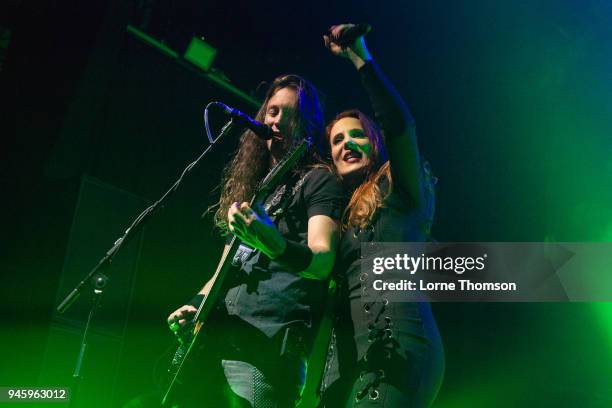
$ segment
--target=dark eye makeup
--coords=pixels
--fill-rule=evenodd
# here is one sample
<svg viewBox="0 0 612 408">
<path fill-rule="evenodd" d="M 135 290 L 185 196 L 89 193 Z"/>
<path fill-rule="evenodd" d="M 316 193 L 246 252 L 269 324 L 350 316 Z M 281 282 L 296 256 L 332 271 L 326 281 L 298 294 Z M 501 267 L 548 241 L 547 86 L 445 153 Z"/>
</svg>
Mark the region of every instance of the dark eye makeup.
<svg viewBox="0 0 612 408">
<path fill-rule="evenodd" d="M 342 141 L 344 138 L 343 134 L 341 133 L 340 133 L 336 135 L 332 138 L 332 143 L 335 145 Z"/>
</svg>

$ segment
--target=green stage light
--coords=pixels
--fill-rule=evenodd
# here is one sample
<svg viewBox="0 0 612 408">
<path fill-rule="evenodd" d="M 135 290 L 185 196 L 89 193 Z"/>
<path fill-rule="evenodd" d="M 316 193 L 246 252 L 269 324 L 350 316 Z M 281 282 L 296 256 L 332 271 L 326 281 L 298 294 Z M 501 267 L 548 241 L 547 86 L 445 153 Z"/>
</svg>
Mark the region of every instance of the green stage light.
<svg viewBox="0 0 612 408">
<path fill-rule="evenodd" d="M 205 71 L 209 70 L 214 60 L 217 53 L 217 50 L 211 46 L 201 39 L 193 37 L 184 55 L 184 59 L 190 62 Z"/>
</svg>

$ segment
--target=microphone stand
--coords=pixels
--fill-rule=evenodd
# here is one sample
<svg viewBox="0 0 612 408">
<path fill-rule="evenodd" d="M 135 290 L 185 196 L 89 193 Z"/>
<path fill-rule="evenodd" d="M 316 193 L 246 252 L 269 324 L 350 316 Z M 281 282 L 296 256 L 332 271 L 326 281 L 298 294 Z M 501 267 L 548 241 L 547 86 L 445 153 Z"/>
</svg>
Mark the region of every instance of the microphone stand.
<svg viewBox="0 0 612 408">
<path fill-rule="evenodd" d="M 102 296 L 109 279 L 102 271 L 109 268 L 114 256 L 118 253 L 124 243 L 129 241 L 134 235 L 142 229 L 144 225 L 164 204 L 177 189 L 183 180 L 202 160 L 218 140 L 230 133 L 234 126 L 233 118 L 225 124 L 219 134 L 203 152 L 191 163 L 184 169 L 180 176 L 170 188 L 155 202 L 138 215 L 121 237 L 116 240 L 113 245 L 90 271 L 60 303 L 56 310 L 60 313 L 64 313 L 82 293 L 89 282 L 93 291 L 93 295 L 89 313 L 82 335 L 79 351 L 73 376 L 72 392 L 69 392 L 71 408 L 75 406 L 76 401 L 83 377 L 80 372 L 85 358 L 90 325 L 96 310 L 100 305 Z"/>
</svg>

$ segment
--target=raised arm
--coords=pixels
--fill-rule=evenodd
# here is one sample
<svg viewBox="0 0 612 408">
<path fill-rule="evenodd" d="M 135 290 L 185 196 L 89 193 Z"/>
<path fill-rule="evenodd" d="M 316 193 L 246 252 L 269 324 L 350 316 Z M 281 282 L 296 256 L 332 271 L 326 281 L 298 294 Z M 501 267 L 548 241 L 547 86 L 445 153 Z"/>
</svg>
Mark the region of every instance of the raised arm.
<svg viewBox="0 0 612 408">
<path fill-rule="evenodd" d="M 394 187 L 410 196 L 416 206 L 422 205 L 424 201 L 424 195 L 422 181 L 421 162 L 415 129 L 414 119 L 404 101 L 383 73 L 372 57 L 368 50 L 363 36 L 357 38 L 350 47 L 342 48 L 333 42 L 333 38 L 352 25 L 344 24 L 331 27 L 331 36 L 324 36 L 325 45 L 336 55 L 348 58 L 359 72 L 363 85 L 370 99 L 377 121 L 381 128 L 385 141 L 385 146 L 389 158 Z"/>
</svg>

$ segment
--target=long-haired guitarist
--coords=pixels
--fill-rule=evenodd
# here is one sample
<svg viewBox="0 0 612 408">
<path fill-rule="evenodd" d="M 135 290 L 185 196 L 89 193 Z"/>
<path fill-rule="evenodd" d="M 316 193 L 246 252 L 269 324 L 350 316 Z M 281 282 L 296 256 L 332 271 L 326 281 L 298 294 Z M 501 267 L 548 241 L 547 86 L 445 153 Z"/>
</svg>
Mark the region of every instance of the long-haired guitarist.
<svg viewBox="0 0 612 408">
<path fill-rule="evenodd" d="M 317 165 L 318 151 L 323 142 L 323 118 L 316 90 L 309 82 L 296 75 L 284 75 L 274 80 L 255 119 L 270 126 L 277 136 L 267 141 L 260 140 L 249 130 L 242 135 L 238 151 L 224 172 L 220 201 L 215 216 L 216 225 L 223 231 L 235 236 L 243 242 L 231 260 L 234 266 L 212 318 L 204 326 L 208 347 L 198 355 L 197 369 L 189 377 L 198 389 L 191 397 L 191 405 L 223 407 L 228 406 L 292 407 L 299 397 L 305 381 L 306 358 L 311 349 L 318 316 L 321 312 L 327 287 L 326 282 L 334 263 L 340 213 L 343 205 L 343 191 L 338 181 L 326 166 Z M 256 191 L 258 183 L 283 157 L 291 147 L 303 139 L 309 142 L 310 149 L 282 182 L 274 188 L 260 206 L 250 206 L 249 201 Z M 179 336 L 186 332 L 198 305 L 208 294 L 213 283 L 211 279 L 193 300 L 170 314 L 167 321 Z"/>
</svg>

